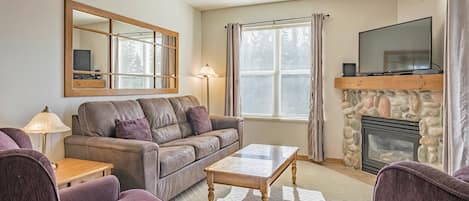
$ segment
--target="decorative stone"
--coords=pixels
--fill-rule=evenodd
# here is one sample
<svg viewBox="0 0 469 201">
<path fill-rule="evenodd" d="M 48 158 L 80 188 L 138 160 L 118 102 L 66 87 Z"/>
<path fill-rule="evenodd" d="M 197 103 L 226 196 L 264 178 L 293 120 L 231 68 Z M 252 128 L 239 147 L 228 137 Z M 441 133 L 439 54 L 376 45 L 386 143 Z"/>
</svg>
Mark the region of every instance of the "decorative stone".
<svg viewBox="0 0 469 201">
<path fill-rule="evenodd" d="M 418 161 L 423 162 L 427 162 L 427 147 L 424 145 L 420 145 L 422 146 L 419 146 L 417 155 L 418 157 Z"/>
<path fill-rule="evenodd" d="M 359 147 L 357 145 L 351 144 L 352 145 L 348 145 L 348 149 L 351 151 L 355 152 L 359 150 Z"/>
<path fill-rule="evenodd" d="M 372 97 L 368 97 L 364 99 L 364 106 L 365 108 L 369 108 L 373 107 L 373 99 Z"/>
<path fill-rule="evenodd" d="M 347 108 L 343 110 L 344 114 L 347 115 L 352 114 L 354 111 L 352 107 L 351 108 Z"/>
<path fill-rule="evenodd" d="M 434 137 L 426 136 L 422 136 L 419 141 L 421 143 L 419 144 L 426 145 L 430 145 L 435 146 L 439 144 L 439 139 Z"/>
<path fill-rule="evenodd" d="M 344 130 L 344 136 L 347 138 L 352 138 L 353 136 L 353 129 L 350 127 L 345 127 Z"/>
<path fill-rule="evenodd" d="M 381 96 L 379 101 L 378 110 L 380 116 L 383 117 L 387 118 L 390 117 L 390 103 L 389 98 L 385 96 Z"/>
<path fill-rule="evenodd" d="M 342 102 L 342 106 L 341 104 L 343 110 L 344 109 L 351 107 L 351 104 L 348 102 Z"/>
<path fill-rule="evenodd" d="M 354 168 L 359 169 L 360 167 L 360 155 L 357 153 L 356 153 L 352 155 L 351 161 L 352 165 Z"/>
<path fill-rule="evenodd" d="M 379 113 L 377 109 L 375 108 L 370 108 L 367 112 L 368 115 L 373 116 L 379 116 Z"/>
<path fill-rule="evenodd" d="M 410 94 L 409 92 L 410 104 L 410 111 L 413 113 L 417 113 L 419 108 L 420 103 L 419 98 L 416 92 L 411 92 Z"/>
<path fill-rule="evenodd" d="M 418 116 L 416 114 L 410 113 L 405 113 L 402 118 L 410 121 L 416 121 L 418 120 Z"/>
<path fill-rule="evenodd" d="M 433 101 L 441 104 L 442 102 L 443 96 L 443 92 L 441 91 L 433 91 L 431 94 L 432 99 Z"/>
<path fill-rule="evenodd" d="M 425 102 L 432 102 L 432 95 L 431 91 L 422 91 L 420 92 L 422 100 Z"/>
<path fill-rule="evenodd" d="M 424 108 L 421 113 L 421 116 L 424 117 L 438 117 L 440 114 L 440 110 L 438 109 L 428 108 Z"/>
<path fill-rule="evenodd" d="M 420 135 L 424 136 L 425 135 L 427 134 L 427 126 L 425 121 L 423 120 L 422 119 L 419 123 L 419 131 Z"/>
<path fill-rule="evenodd" d="M 400 90 L 396 92 L 396 95 L 399 96 L 407 96 L 408 95 L 408 91 L 404 90 Z"/>
<path fill-rule="evenodd" d="M 354 107 L 354 111 L 359 111 L 362 107 L 363 109 L 364 103 L 359 103 Z"/>
<path fill-rule="evenodd" d="M 437 136 L 442 136 L 443 132 L 443 129 L 440 127 L 433 127 L 428 129 L 428 133 L 430 136 L 439 137 Z"/>
<path fill-rule="evenodd" d="M 356 145 L 360 145 L 361 143 L 361 138 L 359 133 L 358 132 L 354 132 L 353 139 L 353 143 Z"/>
<path fill-rule="evenodd" d="M 350 124 L 352 129 L 355 130 L 360 130 L 361 124 L 361 122 L 355 119 L 351 119 L 353 120 L 350 120 Z"/>
<path fill-rule="evenodd" d="M 400 111 L 404 112 L 408 112 L 410 108 L 408 108 L 410 107 L 406 105 L 402 105 L 399 107 Z"/>
<path fill-rule="evenodd" d="M 438 162 L 438 153 L 429 152 L 427 158 L 428 158 L 428 162 L 430 163 L 434 163 Z"/>
<path fill-rule="evenodd" d="M 350 145 L 354 144 L 354 139 L 352 138 L 346 138 L 345 141 L 348 147 L 348 145 Z"/>
<path fill-rule="evenodd" d="M 442 123 L 441 122 L 440 118 L 432 117 L 428 117 L 426 118 L 425 119 L 425 123 L 429 126 L 438 126 Z"/>
<path fill-rule="evenodd" d="M 397 119 L 401 119 L 402 118 L 402 114 L 403 114 L 399 108 L 393 108 L 391 111 L 391 118 Z"/>
<path fill-rule="evenodd" d="M 441 104 L 440 103 L 430 102 L 423 102 L 423 107 L 428 108 L 440 108 L 441 106 Z"/>
<path fill-rule="evenodd" d="M 387 90 L 386 92 L 385 90 L 385 95 L 389 97 L 393 97 L 397 94 L 393 91 L 391 91 Z"/>
</svg>

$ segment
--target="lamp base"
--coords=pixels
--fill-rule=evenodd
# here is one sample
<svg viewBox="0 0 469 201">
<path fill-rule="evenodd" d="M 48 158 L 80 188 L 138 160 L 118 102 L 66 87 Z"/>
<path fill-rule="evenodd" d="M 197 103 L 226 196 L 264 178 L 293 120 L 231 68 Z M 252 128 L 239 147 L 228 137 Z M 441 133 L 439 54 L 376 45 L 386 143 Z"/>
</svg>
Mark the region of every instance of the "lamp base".
<svg viewBox="0 0 469 201">
<path fill-rule="evenodd" d="M 50 162 L 53 169 L 54 170 L 56 170 L 58 168 L 58 164 L 55 162 Z"/>
</svg>

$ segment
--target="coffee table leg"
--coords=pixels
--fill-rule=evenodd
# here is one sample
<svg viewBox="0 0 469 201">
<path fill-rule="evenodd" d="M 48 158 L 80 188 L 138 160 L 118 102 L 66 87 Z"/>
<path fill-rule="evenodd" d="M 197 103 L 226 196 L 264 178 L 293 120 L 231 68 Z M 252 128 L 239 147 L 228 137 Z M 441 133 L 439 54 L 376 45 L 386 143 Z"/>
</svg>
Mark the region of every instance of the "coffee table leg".
<svg viewBox="0 0 469 201">
<path fill-rule="evenodd" d="M 215 198 L 214 193 L 213 175 L 212 173 L 208 173 L 207 177 L 208 191 L 208 201 L 214 201 Z"/>
<path fill-rule="evenodd" d="M 262 197 L 262 201 L 268 201 L 268 197 L 270 186 L 269 188 L 269 184 L 265 183 L 263 183 L 262 185 L 261 183 L 260 189 Z"/>
<path fill-rule="evenodd" d="M 296 156 L 297 156 L 296 153 L 292 162 L 292 180 L 294 185 L 296 185 L 296 179 L 297 170 L 297 166 L 296 162 L 297 162 Z"/>
</svg>

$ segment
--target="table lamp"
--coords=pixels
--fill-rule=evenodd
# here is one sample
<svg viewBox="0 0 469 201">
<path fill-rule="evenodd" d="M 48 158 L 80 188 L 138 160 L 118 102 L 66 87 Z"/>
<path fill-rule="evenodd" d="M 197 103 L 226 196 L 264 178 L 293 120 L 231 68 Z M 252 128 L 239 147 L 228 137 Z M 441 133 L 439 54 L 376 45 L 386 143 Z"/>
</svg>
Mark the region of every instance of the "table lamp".
<svg viewBox="0 0 469 201">
<path fill-rule="evenodd" d="M 47 135 L 51 133 L 60 133 L 70 131 L 70 128 L 65 125 L 55 113 L 50 112 L 47 106 L 41 112 L 35 115 L 32 119 L 23 129 L 24 132 L 34 134 L 42 134 L 42 153 L 47 156 L 46 153 L 47 139 Z M 57 167 L 55 163 L 51 163 L 55 169 Z"/>
<path fill-rule="evenodd" d="M 219 76 L 215 73 L 214 69 L 207 64 L 205 66 L 201 68 L 198 74 L 199 76 L 204 78 L 205 80 L 206 78 L 207 96 L 207 107 L 208 113 L 210 110 L 210 105 L 209 84 L 209 78 L 215 77 Z"/>
</svg>

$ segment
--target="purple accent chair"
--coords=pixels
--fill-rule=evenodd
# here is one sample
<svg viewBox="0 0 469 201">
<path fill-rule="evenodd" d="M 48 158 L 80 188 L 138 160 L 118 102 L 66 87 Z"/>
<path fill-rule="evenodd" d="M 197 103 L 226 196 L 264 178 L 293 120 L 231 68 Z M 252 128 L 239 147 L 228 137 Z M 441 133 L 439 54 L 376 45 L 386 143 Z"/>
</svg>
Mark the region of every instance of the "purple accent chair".
<svg viewBox="0 0 469 201">
<path fill-rule="evenodd" d="M 108 176 L 82 184 L 60 190 L 57 187 L 54 172 L 47 157 L 42 154 L 31 149 L 31 142 L 28 136 L 18 129 L 0 129 L 0 160 L 0 200 L 9 201 L 161 201 L 150 193 L 143 190 L 129 190 L 121 193 L 118 179 L 114 176 Z M 17 148 L 11 143 L 12 141 L 16 143 Z"/>
<path fill-rule="evenodd" d="M 469 167 L 462 168 L 456 172 L 454 176 L 451 176 L 441 171 L 426 165 L 420 163 L 409 161 L 402 161 L 388 165 L 379 171 L 373 195 L 373 201 L 469 201 Z"/>
</svg>

